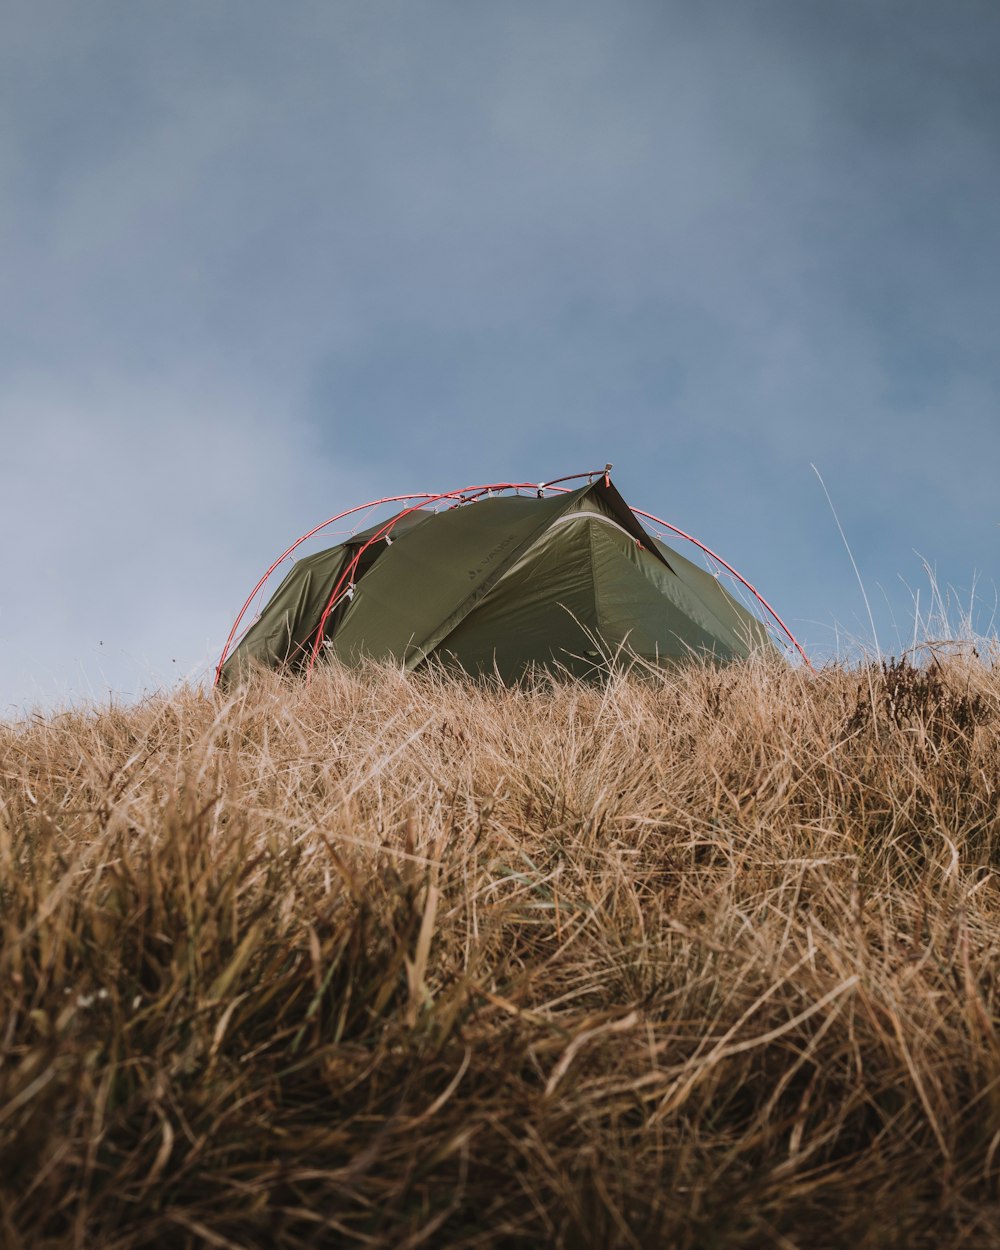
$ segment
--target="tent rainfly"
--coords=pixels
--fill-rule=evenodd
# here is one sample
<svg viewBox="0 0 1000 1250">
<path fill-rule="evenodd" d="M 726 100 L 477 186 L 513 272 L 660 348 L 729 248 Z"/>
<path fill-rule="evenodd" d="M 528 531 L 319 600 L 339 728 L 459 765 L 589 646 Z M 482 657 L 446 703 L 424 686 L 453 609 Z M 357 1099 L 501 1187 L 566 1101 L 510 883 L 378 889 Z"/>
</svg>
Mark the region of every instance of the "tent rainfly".
<svg viewBox="0 0 1000 1250">
<path fill-rule="evenodd" d="M 766 626 L 721 586 L 719 579 L 649 534 L 604 472 L 582 475 L 583 486 L 507 484 L 432 495 L 398 497 L 408 504 L 386 521 L 354 534 L 336 546 L 298 560 L 233 650 L 241 622 L 270 573 L 306 538 L 361 506 L 323 523 L 283 553 L 254 590 L 233 627 L 215 674 L 222 686 L 238 682 L 257 666 L 309 672 L 317 661 L 333 659 L 352 666 L 366 659 L 389 660 L 412 670 L 434 659 L 474 675 L 492 675 L 511 682 L 535 668 L 560 668 L 583 678 L 603 670 L 609 657 L 667 665 L 697 655 L 723 662 L 746 658 L 753 650 L 774 648 Z M 740 577 L 798 650 L 798 644 L 764 599 Z"/>
</svg>

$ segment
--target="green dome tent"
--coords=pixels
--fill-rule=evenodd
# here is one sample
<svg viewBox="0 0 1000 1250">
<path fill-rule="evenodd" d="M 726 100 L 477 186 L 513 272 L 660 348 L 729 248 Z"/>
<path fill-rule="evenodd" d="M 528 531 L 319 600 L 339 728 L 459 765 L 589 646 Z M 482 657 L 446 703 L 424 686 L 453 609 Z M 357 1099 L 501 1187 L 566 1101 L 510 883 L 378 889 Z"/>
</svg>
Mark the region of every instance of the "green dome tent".
<svg viewBox="0 0 1000 1250">
<path fill-rule="evenodd" d="M 489 487 L 428 498 L 448 504 L 440 511 L 414 505 L 335 546 L 297 561 L 230 655 L 228 651 L 253 595 L 238 618 L 217 669 L 217 680 L 227 686 L 259 666 L 305 670 L 329 657 L 354 666 L 366 658 L 390 660 L 412 670 L 434 658 L 472 674 L 495 674 L 510 682 L 535 667 L 559 667 L 584 677 L 602 668 L 608 656 L 637 657 L 657 665 L 699 655 L 725 662 L 745 658 L 755 649 L 774 648 L 766 628 L 710 574 L 647 532 L 604 472 L 577 489 L 540 486 L 530 494 L 498 495 Z"/>
</svg>

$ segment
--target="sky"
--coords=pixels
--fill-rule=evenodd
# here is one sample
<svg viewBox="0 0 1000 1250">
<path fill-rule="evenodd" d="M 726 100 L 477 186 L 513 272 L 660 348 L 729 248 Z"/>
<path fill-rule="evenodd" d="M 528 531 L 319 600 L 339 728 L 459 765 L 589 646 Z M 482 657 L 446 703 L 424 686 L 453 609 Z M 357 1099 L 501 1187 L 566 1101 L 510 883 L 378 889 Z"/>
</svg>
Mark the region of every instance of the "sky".
<svg viewBox="0 0 1000 1250">
<path fill-rule="evenodd" d="M 990 634 L 1000 574 L 1000 6 L 993 0 L 620 0 L 422 0 L 170 0 L 0 0 L 0 715 L 112 696 L 124 700 L 207 672 L 245 595 L 273 556 L 320 519 L 373 497 L 513 478 L 538 481 L 611 463 L 624 497 L 699 536 L 763 590 L 818 662 L 877 644 L 898 653 L 926 631 L 932 583 L 951 599 L 951 630 L 972 604 L 975 629 Z M 823 476 L 872 609 L 874 634 L 847 548 L 814 467 Z"/>
</svg>

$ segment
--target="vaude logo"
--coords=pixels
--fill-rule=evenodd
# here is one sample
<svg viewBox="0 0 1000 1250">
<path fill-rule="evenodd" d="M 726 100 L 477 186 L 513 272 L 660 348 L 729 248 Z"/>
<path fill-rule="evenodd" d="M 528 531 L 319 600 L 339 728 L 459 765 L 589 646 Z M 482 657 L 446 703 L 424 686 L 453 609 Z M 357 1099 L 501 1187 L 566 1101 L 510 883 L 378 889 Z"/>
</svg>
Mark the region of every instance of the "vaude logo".
<svg viewBox="0 0 1000 1250">
<path fill-rule="evenodd" d="M 472 569 L 468 570 L 468 577 L 470 581 L 477 579 L 491 562 L 515 540 L 515 535 L 508 535 L 487 552 L 479 566 Z"/>
</svg>

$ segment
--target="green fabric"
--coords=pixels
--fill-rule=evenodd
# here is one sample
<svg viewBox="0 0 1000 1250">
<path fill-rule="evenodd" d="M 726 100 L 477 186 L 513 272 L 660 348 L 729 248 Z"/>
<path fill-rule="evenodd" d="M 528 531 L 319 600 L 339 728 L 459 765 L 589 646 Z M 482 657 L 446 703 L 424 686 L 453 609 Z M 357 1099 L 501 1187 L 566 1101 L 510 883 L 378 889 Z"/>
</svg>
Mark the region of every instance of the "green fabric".
<svg viewBox="0 0 1000 1250">
<path fill-rule="evenodd" d="M 724 661 L 746 657 L 754 647 L 772 647 L 763 625 L 727 593 L 716 578 L 646 533 L 615 488 L 602 480 L 552 499 L 516 496 L 486 499 L 441 511 L 415 510 L 396 516 L 389 543 L 380 539 L 361 550 L 387 523 L 378 523 L 339 546 L 298 561 L 222 670 L 224 682 L 244 673 L 249 663 L 301 666 L 310 656 L 319 622 L 336 584 L 360 552 L 350 597 L 344 596 L 327 618 L 323 654 L 353 666 L 364 658 L 395 661 L 413 669 L 433 657 L 472 673 L 497 673 L 505 680 L 515 679 L 534 666 L 559 666 L 579 675 L 592 674 L 610 656 L 632 653 L 652 662 L 673 663 L 696 654 Z"/>
<path fill-rule="evenodd" d="M 711 617 L 689 593 L 677 577 L 647 550 L 640 549 L 632 540 L 605 525 L 593 524 L 589 527 L 598 607 L 598 622 L 601 635 L 611 648 L 625 647 L 646 659 L 679 659 L 696 653 L 711 654 L 721 659 L 733 659 L 736 649 L 713 628 Z"/>
<path fill-rule="evenodd" d="M 735 653 L 746 654 L 749 649 L 773 647 L 766 628 L 761 621 L 739 603 L 722 585 L 721 580 L 654 538 L 654 543 L 670 562 L 673 569 L 691 593 L 690 602 L 698 603 L 711 613 L 721 629 L 727 631 Z"/>
<path fill-rule="evenodd" d="M 748 653 L 740 637 L 717 617 L 651 549 L 637 544 L 607 509 L 585 506 L 556 521 L 437 649 L 442 658 L 475 673 L 495 672 L 505 680 L 515 679 L 533 665 L 555 663 L 579 675 L 589 674 L 611 657 L 632 653 L 650 661 L 674 661 L 702 653 L 727 661 Z M 667 549 L 670 560 L 678 563 L 677 555 Z M 714 590 L 716 581 L 706 574 Z"/>
<path fill-rule="evenodd" d="M 334 589 L 356 552 L 392 521 L 391 535 L 397 539 L 435 515 L 428 510 L 417 509 L 399 514 L 366 528 L 335 547 L 298 559 L 279 585 L 259 618 L 249 629 L 222 669 L 221 680 L 224 685 L 232 683 L 256 665 L 273 668 L 283 666 L 300 667 L 307 663 L 312 650 L 316 630 Z M 354 578 L 359 579 L 390 546 L 379 539 L 364 553 Z M 344 611 L 337 608 L 328 620 L 326 632 L 330 634 Z"/>
<path fill-rule="evenodd" d="M 487 592 L 514 560 L 589 488 L 565 496 L 543 499 L 523 497 L 492 498 L 440 512 L 430 523 L 412 530 L 393 544 L 364 579 L 333 640 L 329 653 L 351 664 L 364 657 L 401 660 L 409 668 L 417 667 Z"/>
<path fill-rule="evenodd" d="M 390 536 L 394 541 L 405 533 L 438 515 L 432 510 L 423 508 L 408 508 L 353 534 L 344 544 L 356 548 L 362 545 L 370 538 L 385 531 L 387 526 L 391 526 Z M 384 540 L 379 540 L 378 546 Z"/>
<path fill-rule="evenodd" d="M 600 650 L 592 638 L 598 626 L 587 522 L 572 521 L 551 526 L 480 602 L 439 645 L 437 654 L 448 662 L 476 674 L 497 673 L 505 681 L 515 680 L 533 665 L 560 665 L 580 676 L 592 671 Z"/>
<path fill-rule="evenodd" d="M 345 544 L 298 560 L 278 587 L 260 617 L 249 629 L 237 648 L 228 658 L 220 676 L 225 685 L 246 674 L 255 664 L 273 668 L 286 664 L 299 665 L 308 658 L 309 637 L 313 634 L 331 593 L 348 562 L 349 550 Z"/>
</svg>

